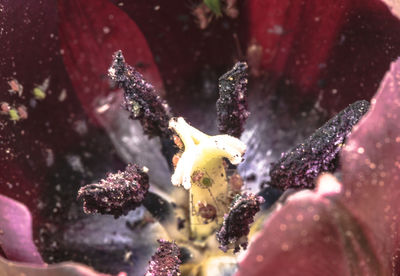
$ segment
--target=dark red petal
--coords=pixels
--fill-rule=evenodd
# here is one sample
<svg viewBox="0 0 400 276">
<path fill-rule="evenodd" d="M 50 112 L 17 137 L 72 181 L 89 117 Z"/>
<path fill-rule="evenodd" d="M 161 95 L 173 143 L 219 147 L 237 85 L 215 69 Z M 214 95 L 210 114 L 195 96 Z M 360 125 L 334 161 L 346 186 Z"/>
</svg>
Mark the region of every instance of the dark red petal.
<svg viewBox="0 0 400 276">
<path fill-rule="evenodd" d="M 236 20 L 231 20 L 226 17 L 214 19 L 206 30 L 201 30 L 196 23 L 196 19 L 192 14 L 196 4 L 184 3 L 179 0 L 171 0 L 166 3 L 161 2 L 157 0 L 139 1 L 133 1 L 115 0 L 112 2 L 117 2 L 121 4 L 121 8 L 131 17 L 140 28 L 144 34 L 149 44 L 152 51 L 157 58 L 157 62 L 169 93 L 175 92 L 188 93 L 187 91 L 179 91 L 183 83 L 189 82 L 188 78 L 192 78 L 191 81 L 199 80 L 205 76 L 195 75 L 206 69 L 213 71 L 217 69 L 227 71 L 234 63 L 235 57 L 240 59 L 234 35 L 238 33 L 238 28 L 239 22 Z M 217 81 L 218 74 L 213 81 Z M 220 75 L 225 71 L 220 71 Z"/>
<path fill-rule="evenodd" d="M 2 195 L 0 195 L 0 247 L 8 259 L 14 261 L 38 264 L 43 264 L 43 261 L 32 240 L 32 220 L 31 215 L 26 206 L 20 203 Z"/>
<path fill-rule="evenodd" d="M 251 243 L 248 254 L 240 264 L 237 276 L 244 275 L 258 276 L 267 275 L 308 275 L 312 276 L 323 275 L 329 275 L 333 276 L 340 275 L 385 275 L 386 270 L 380 264 L 375 253 L 370 247 L 365 237 L 364 228 L 339 201 L 341 185 L 335 181 L 334 177 L 329 175 L 323 177 L 319 182 L 319 187 L 317 191 L 303 191 L 291 196 L 286 204 L 269 218 L 259 236 Z"/>
<path fill-rule="evenodd" d="M 348 10 L 351 2 L 347 0 L 321 2 L 316 0 L 304 2 L 298 1 L 293 2 L 286 0 L 282 1 L 278 0 L 270 1 L 266 2 L 261 0 L 249 1 L 249 30 L 250 42 L 261 45 L 263 49 L 261 65 L 264 69 L 271 71 L 279 77 L 284 74 L 291 79 L 298 85 L 305 89 L 309 89 L 317 80 L 320 69 L 320 63 L 325 62 L 329 55 L 338 32 L 345 18 L 345 14 Z"/>
<path fill-rule="evenodd" d="M 238 272 L 236 276 L 250 275 L 252 276 L 275 275 L 289 276 L 290 275 L 308 275 L 312 276 L 321 275 L 349 275 L 345 260 L 345 255 L 340 243 L 340 233 L 331 220 L 333 218 L 330 214 L 333 209 L 329 202 L 320 202 L 312 203 L 312 198 L 308 198 L 293 203 L 284 207 L 277 215 L 270 219 L 265 229 L 261 232 L 261 236 L 250 245 L 249 252 L 244 261 L 240 263 Z M 316 222 L 312 216 L 321 216 L 320 220 Z M 301 221 L 296 220 L 301 217 Z"/>
<path fill-rule="evenodd" d="M 286 35 L 279 36 L 273 28 L 276 22 L 289 22 L 296 12 L 295 7 L 300 5 L 304 11 L 298 23 L 287 35 L 297 31 L 297 36 L 290 48 L 277 46 L 281 51 L 275 54 L 278 61 L 281 55 L 289 57 L 282 75 L 277 75 L 272 67 L 265 69 L 267 77 L 249 80 L 249 106 L 251 114 L 246 124 L 246 131 L 242 137 L 248 146 L 243 172 L 256 174 L 260 180 L 269 181 L 268 177 L 263 177 L 262 174 L 268 175 L 269 163 L 278 161 L 281 153 L 287 151 L 312 133 L 337 112 L 357 100 L 369 100 L 377 90 L 379 84 L 391 61 L 400 55 L 400 37 L 398 33 L 400 22 L 383 3 L 377 0 L 347 1 L 353 3 L 342 21 L 343 25 L 337 33 L 331 45 L 325 45 L 323 40 L 311 39 L 310 32 L 332 32 L 329 28 L 322 29 L 318 26 L 309 26 L 304 23 L 314 16 L 332 13 L 343 8 L 334 6 L 337 1 L 291 1 L 291 5 L 283 6 L 290 1 L 247 1 L 249 26 L 248 44 L 252 45 L 256 34 L 271 29 L 272 33 L 260 37 L 264 43 L 279 43 L 278 37 L 286 40 Z M 300 76 L 308 76 L 309 72 L 302 73 L 303 63 L 296 65 L 294 61 L 301 58 L 305 49 L 323 50 L 324 46 L 331 49 L 327 60 L 316 64 L 322 66 L 315 85 L 303 91 L 288 73 L 292 72 Z M 320 22 L 331 20 L 329 15 L 327 18 L 320 18 Z M 252 66 L 250 58 L 248 61 L 251 72 Z M 251 57 L 258 56 L 253 50 Z M 273 65 L 274 59 L 271 59 L 269 66 Z M 303 56 L 308 61 L 310 57 Z M 260 167 L 265 168 L 261 173 Z M 268 98 L 265 93 L 270 93 Z"/>
<path fill-rule="evenodd" d="M 332 0 L 322 2 L 317 0 L 307 1 L 267 1 L 258 0 L 248 2 L 249 33 L 247 41 L 249 46 L 257 45 L 262 47 L 261 67 L 271 78 L 279 88 L 286 92 L 307 94 L 310 98 L 317 99 L 317 94 L 321 96 L 323 106 L 336 111 L 343 108 L 348 104 L 360 99 L 369 99 L 375 92 L 380 80 L 385 72 L 388 64 L 400 53 L 400 38 L 398 34 L 400 23 L 390 12 L 381 1 L 376 0 L 358 1 L 342 0 L 338 1 Z"/>
<path fill-rule="evenodd" d="M 60 40 L 64 62 L 76 92 L 87 113 L 92 119 L 97 118 L 94 114 L 99 99 L 110 94 L 110 82 L 107 75 L 107 70 L 111 64 L 113 53 L 118 50 L 122 50 L 128 63 L 138 67 L 148 81 L 154 85 L 159 91 L 163 91 L 163 84 L 151 52 L 144 36 L 136 24 L 120 9 L 107 0 L 62 0 L 58 2 Z"/>
<path fill-rule="evenodd" d="M 375 253 L 383 264 L 395 274 L 400 270 L 399 250 L 400 244 L 398 239 L 400 206 L 400 97 L 400 58 L 391 64 L 391 68 L 381 83 L 378 92 L 372 100 L 370 110 L 358 125 L 348 139 L 347 145 L 341 156 L 342 158 L 344 193 L 342 200 L 344 205 L 348 207 L 364 226 Z"/>
<path fill-rule="evenodd" d="M 0 19 L 0 25 L 4 30 L 0 35 L 3 42 L 0 46 L 0 88 L 2 92 L 0 101 L 5 101 L 15 106 L 23 105 L 27 108 L 28 118 L 15 123 L 10 121 L 6 115 L 1 115 L 0 122 L 0 183 L 3 183 L 2 194 L 15 198 L 27 205 L 36 217 L 37 213 L 38 195 L 40 189 L 44 188 L 45 178 L 55 159 L 71 145 L 75 147 L 81 137 L 75 132 L 73 127 L 76 122 L 85 122 L 83 111 L 74 95 L 62 62 L 59 55 L 56 20 L 57 16 L 55 2 L 43 2 L 35 5 L 21 1 L 12 1 L 1 7 L 2 15 Z M 50 76 L 50 84 L 44 100 L 32 103 L 33 98 L 32 91 L 35 86 L 40 84 Z M 22 96 L 12 95 L 7 92 L 9 88 L 7 81 L 14 77 L 24 87 Z M 66 98 L 60 102 L 59 97 L 64 89 Z"/>
<path fill-rule="evenodd" d="M 342 234 L 336 224 L 335 216 L 343 216 L 341 210 L 330 200 L 313 191 L 303 191 L 291 197 L 287 203 L 280 210 L 275 212 L 268 220 L 259 235 L 250 245 L 249 251 L 245 258 L 240 264 L 237 276 L 249 275 L 253 276 L 274 275 L 350 275 L 345 259 L 345 253 L 342 246 Z"/>
<path fill-rule="evenodd" d="M 53 62 L 56 43 L 55 39 L 49 39 L 52 32 L 51 23 L 55 21 L 56 17 L 55 13 L 50 12 L 54 6 L 50 3 L 42 3 L 35 5 L 21 1 L 12 1 L 6 5 L 1 4 L 0 31 L 0 38 L 3 42 L 0 46 L 0 78 L 1 102 L 6 102 L 12 105 L 22 104 L 28 106 L 29 101 L 26 99 L 30 96 L 33 83 L 43 81 L 50 73 L 50 68 Z M 2 188 L 2 193 L 9 193 L 10 183 L 14 186 L 19 184 L 19 178 L 25 177 L 20 169 L 16 164 L 13 164 L 13 160 L 16 155 L 11 141 L 20 138 L 21 127 L 26 121 L 14 124 L 8 121 L 9 117 L 5 115 L 1 115 L 0 132 L 1 141 L 0 146 L 0 182 L 3 183 Z M 11 79 L 15 79 L 23 85 L 24 89 L 21 97 L 8 93 L 9 87 L 7 82 Z M 25 188 L 30 192 L 32 188 L 30 181 L 23 181 Z M 24 148 L 24 142 L 23 137 L 15 147 Z M 29 117 L 32 118 L 32 112 L 29 108 Z M 37 123 L 32 125 L 37 128 Z M 37 74 L 31 74 L 34 70 Z M 48 13 L 45 18 L 44 13 Z M 14 171 L 16 175 L 11 175 Z M 24 196 L 22 193 L 18 196 Z"/>
<path fill-rule="evenodd" d="M 55 265 L 45 265 L 41 266 L 41 265 L 24 264 L 12 262 L 6 260 L 0 257 L 0 271 L 6 275 L 18 275 L 41 276 L 103 276 L 111 276 L 108 274 L 101 274 L 96 272 L 90 268 L 86 266 L 70 262 L 63 263 Z"/>
</svg>

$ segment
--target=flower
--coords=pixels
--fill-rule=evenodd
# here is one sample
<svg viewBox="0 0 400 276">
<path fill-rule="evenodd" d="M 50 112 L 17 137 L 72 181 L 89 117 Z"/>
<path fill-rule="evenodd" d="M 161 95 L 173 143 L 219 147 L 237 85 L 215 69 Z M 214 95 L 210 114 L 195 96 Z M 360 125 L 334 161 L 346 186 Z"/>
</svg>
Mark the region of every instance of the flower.
<svg viewBox="0 0 400 276">
<path fill-rule="evenodd" d="M 183 117 L 194 126 L 211 134 L 217 133 L 215 122 L 216 80 L 239 59 L 247 59 L 251 73 L 249 95 L 250 115 L 242 139 L 248 149 L 244 163 L 239 168 L 248 189 L 255 190 L 262 181 L 268 181 L 269 162 L 278 161 L 279 155 L 307 137 L 333 113 L 359 99 L 370 99 L 391 62 L 399 55 L 398 20 L 383 3 L 374 0 L 362 1 L 295 2 L 283 1 L 252 1 L 238 4 L 239 18 L 213 18 L 205 30 L 198 29 L 189 8 L 180 1 L 168 2 L 86 1 L 77 0 L 42 3 L 12 1 L 1 5 L 0 33 L 2 40 L 1 62 L 3 101 L 16 110 L 21 105 L 27 106 L 28 118 L 14 123 L 5 115 L 1 117 L 1 182 L 4 188 L 1 193 L 26 205 L 32 213 L 33 235 L 42 257 L 48 263 L 73 260 L 88 264 L 101 271 L 116 273 L 145 267 L 157 247 L 156 240 L 129 229 L 141 227 L 140 210 L 126 218 L 115 219 L 105 216 L 85 216 L 75 198 L 80 186 L 102 179 L 107 171 L 115 172 L 130 162 L 148 166 L 152 186 L 168 193 L 171 188 L 163 184 L 169 177 L 168 166 L 159 150 L 157 139 L 149 140 L 141 134 L 141 127 L 126 120 L 127 114 L 118 109 L 121 102 L 106 76 L 112 53 L 122 48 L 128 62 L 134 65 L 169 103 L 173 112 Z M 358 186 L 343 186 L 343 191 L 351 194 L 344 206 L 353 212 L 336 218 L 348 222 L 355 216 L 368 226 L 366 237 L 374 250 L 384 248 L 391 252 L 396 243 L 380 242 L 378 229 L 391 226 L 385 219 L 395 216 L 396 206 L 380 198 L 372 200 L 359 190 L 365 187 L 372 194 L 388 197 L 387 190 L 373 188 L 347 171 L 342 183 L 362 183 Z M 379 159 L 387 169 L 394 157 L 386 151 L 362 159 L 363 166 L 376 166 L 380 171 L 370 177 L 363 173 L 365 179 L 377 180 L 376 187 L 396 187 L 385 180 L 390 171 L 379 169 Z M 300 232 L 317 220 L 327 218 L 320 213 L 313 213 L 311 217 L 296 217 L 294 234 Z M 317 194 L 304 204 L 305 211 L 312 200 L 327 210 L 344 210 Z M 39 101 L 31 93 L 50 76 L 49 86 L 43 99 Z M 2 255 L 14 261 L 40 263 L 39 259 L 17 258 L 4 249 L 7 239 L 2 241 Z M 357 140 L 371 138 L 371 143 L 381 143 L 384 149 L 397 139 L 391 136 L 389 144 L 372 138 L 369 131 L 367 136 L 364 128 Z M 8 82 L 15 79 L 23 86 L 22 95 L 10 94 Z M 292 260 L 303 256 L 277 238 L 277 249 L 295 253 Z M 372 148 L 367 140 L 355 149 L 369 156 Z M 250 253 L 242 266 L 260 259 L 250 245 Z M 315 252 L 335 255 L 337 248 L 316 247 Z M 388 130 L 383 123 L 394 121 L 378 119 L 372 124 L 376 129 Z M 279 216 L 274 216 L 268 222 L 281 232 Z M 348 156 L 344 159 L 354 168 L 357 162 Z M 290 205 L 286 205 L 284 212 L 295 213 Z M 314 240 L 330 225 L 329 219 Z M 156 225 L 144 226 L 154 230 L 151 235 L 156 236 Z M 2 266 L 12 270 L 10 263 L 2 262 Z M 396 253 L 392 257 L 396 269 Z M 370 224 L 379 220 L 379 227 Z M 383 262 L 379 256 L 374 264 Z M 26 248 L 17 252 L 29 252 Z"/>
</svg>

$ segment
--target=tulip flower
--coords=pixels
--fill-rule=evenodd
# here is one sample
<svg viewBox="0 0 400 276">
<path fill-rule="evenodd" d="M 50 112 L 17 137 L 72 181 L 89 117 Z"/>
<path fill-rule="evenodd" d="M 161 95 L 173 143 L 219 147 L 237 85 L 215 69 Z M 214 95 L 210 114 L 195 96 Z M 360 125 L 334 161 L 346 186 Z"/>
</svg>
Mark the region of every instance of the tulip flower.
<svg viewBox="0 0 400 276">
<path fill-rule="evenodd" d="M 395 1 L 385 0 L 349 1 L 251 1 L 209 0 L 192 4 L 180 1 L 64 0 L 33 3 L 17 0 L 0 3 L 1 72 L 0 127 L 0 275 L 153 275 L 157 268 L 187 275 L 194 271 L 208 275 L 368 275 L 396 275 L 398 270 L 397 217 L 397 192 L 400 130 L 398 125 L 400 36 L 399 6 Z M 227 173 L 225 182 L 239 197 L 224 205 L 224 212 L 219 212 L 203 202 L 194 207 L 206 222 L 213 221 L 203 235 L 215 239 L 216 243 L 208 245 L 212 252 L 196 249 L 200 241 L 188 241 L 178 228 L 187 229 L 190 225 L 183 213 L 171 215 L 170 211 L 189 202 L 190 192 L 207 202 L 209 195 L 195 191 L 215 180 L 199 182 L 193 151 L 200 149 L 215 152 L 216 148 L 210 146 L 217 141 L 224 141 L 231 146 L 246 145 L 237 161 L 229 150 L 217 156 Z M 109 78 L 114 52 L 122 50 L 126 63 L 134 68 L 152 88 L 154 99 L 160 99 L 159 110 L 167 111 L 162 129 L 129 118 L 139 113 L 139 104 L 126 106 L 126 88 Z M 357 101 L 363 105 L 356 121 L 347 127 L 338 144 L 322 144 L 333 154 L 325 154 L 329 164 L 310 158 L 308 163 L 319 164 L 308 170 L 303 166 L 293 168 L 305 177 L 292 181 L 293 170 L 280 169 L 275 164 L 289 164 L 288 154 L 312 148 L 301 146 L 304 141 L 315 141 L 317 130 L 332 118 L 336 122 L 342 121 L 335 115 Z M 97 199 L 107 199 L 110 190 L 113 196 L 141 192 L 135 200 L 123 202 L 119 211 L 113 214 L 85 214 L 82 201 L 96 191 Z M 246 84 L 247 101 L 225 102 L 230 99 L 217 85 L 231 86 L 229 77 L 238 70 L 241 85 Z M 148 178 L 148 186 L 121 186 L 127 178 L 131 184 Z M 200 133 L 201 143 L 192 145 L 184 137 L 187 129 L 192 140 Z M 224 111 L 232 107 L 239 111 L 227 121 Z M 233 224 L 245 226 L 231 235 L 225 231 Z M 238 164 L 237 168 L 222 161 L 223 156 Z M 248 77 L 241 76 L 245 61 L 248 66 Z M 183 142 L 183 149 L 173 145 L 174 133 L 177 144 Z M 242 88 L 239 84 L 232 89 L 239 95 Z M 131 176 L 124 170 L 127 166 L 134 171 Z M 90 203 L 85 211 L 96 212 Z M 108 205 L 103 205 L 102 213 L 108 213 Z M 114 178 L 119 179 L 118 185 L 111 185 Z M 241 209 L 247 203 L 253 208 Z M 185 178 L 190 167 L 195 169 Z M 171 125 L 171 118 L 180 118 Z M 169 239 L 170 232 L 178 239 Z M 144 98 L 129 98 L 135 102 Z M 167 215 L 157 211 L 166 209 Z"/>
</svg>

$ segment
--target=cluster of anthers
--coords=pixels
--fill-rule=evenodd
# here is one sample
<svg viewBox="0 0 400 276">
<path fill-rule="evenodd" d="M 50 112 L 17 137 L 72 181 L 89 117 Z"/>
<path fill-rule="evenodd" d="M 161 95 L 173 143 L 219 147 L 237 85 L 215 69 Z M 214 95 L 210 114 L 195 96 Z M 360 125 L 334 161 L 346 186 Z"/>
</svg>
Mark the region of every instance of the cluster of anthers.
<svg viewBox="0 0 400 276">
<path fill-rule="evenodd" d="M 80 189 L 78 195 L 84 202 L 84 212 L 89 213 L 96 212 L 116 216 L 124 215 L 142 204 L 164 227 L 172 242 L 161 240 L 159 248 L 151 260 L 147 275 L 180 275 L 180 263 L 186 273 L 196 275 L 201 270 L 204 276 L 208 273 L 192 263 L 201 263 L 204 255 L 208 255 L 215 250 L 213 241 L 218 241 L 221 251 L 215 255 L 232 253 L 221 253 L 233 248 L 233 253 L 247 248 L 249 231 L 255 216 L 260 210 L 264 201 L 263 197 L 248 193 L 242 193 L 242 180 L 235 166 L 242 162 L 247 146 L 238 139 L 242 133 L 244 124 L 249 114 L 247 106 L 247 63 L 239 62 L 219 79 L 219 98 L 217 102 L 217 111 L 218 125 L 221 135 L 209 136 L 187 123 L 183 117 L 172 117 L 168 104 L 158 96 L 153 86 L 145 80 L 141 74 L 126 63 L 120 50 L 114 54 L 112 65 L 109 70 L 109 77 L 124 91 L 125 109 L 129 111 L 131 119 L 139 120 L 146 134 L 150 137 L 160 137 L 164 147 L 170 147 L 167 152 L 175 152 L 175 156 L 165 156 L 174 170 L 171 177 L 171 184 L 187 189 L 188 200 L 181 213 L 177 214 L 176 205 L 156 194 L 148 191 L 149 179 L 146 169 L 141 170 L 135 165 L 128 165 L 125 171 L 109 175 L 98 183 L 85 186 Z M 336 168 L 338 153 L 351 129 L 368 110 L 368 104 L 364 102 L 357 102 L 340 113 L 317 131 L 303 143 L 284 154 L 270 171 L 271 181 L 266 189 L 275 185 L 283 190 L 291 187 L 302 188 L 313 188 L 315 176 L 324 171 L 332 171 Z M 179 253 L 183 250 L 189 251 L 190 261 L 179 258 Z"/>
</svg>

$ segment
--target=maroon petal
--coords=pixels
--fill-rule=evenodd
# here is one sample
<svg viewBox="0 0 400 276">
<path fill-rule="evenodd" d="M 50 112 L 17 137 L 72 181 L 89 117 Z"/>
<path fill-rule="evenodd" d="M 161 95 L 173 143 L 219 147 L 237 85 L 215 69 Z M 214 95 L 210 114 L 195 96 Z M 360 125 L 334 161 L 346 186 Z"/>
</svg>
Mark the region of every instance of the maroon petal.
<svg viewBox="0 0 400 276">
<path fill-rule="evenodd" d="M 346 233 L 357 229 L 357 224 L 353 223 L 349 214 L 336 201 L 337 193 L 327 196 L 324 192 L 304 191 L 290 197 L 287 203 L 269 218 L 260 234 L 250 245 L 248 254 L 240 264 L 237 276 L 244 275 L 258 276 L 267 275 L 350 275 L 350 268 L 347 260 L 350 256 L 346 254 L 344 244 L 353 245 L 359 245 L 358 237 L 346 237 Z M 330 181 L 325 180 L 327 186 L 329 189 Z M 358 252 L 355 252 L 356 257 Z"/>
<path fill-rule="evenodd" d="M 370 110 L 350 136 L 345 149 L 342 153 L 343 181 L 345 187 L 342 202 L 357 218 L 367 232 L 369 241 L 380 261 L 388 271 L 392 270 L 394 274 L 398 273 L 400 267 L 399 256 L 399 250 L 400 244 L 398 239 L 400 206 L 400 114 L 400 58 L 391 64 L 391 68 L 382 81 L 378 92 L 372 100 Z"/>
<path fill-rule="evenodd" d="M 2 188 L 2 194 L 15 198 L 28 206 L 36 220 L 38 213 L 38 206 L 43 204 L 41 196 L 47 191 L 50 176 L 59 175 L 59 173 L 49 172 L 54 169 L 58 160 L 64 159 L 66 154 L 71 154 L 90 132 L 93 136 L 89 139 L 96 140 L 104 134 L 97 132 L 87 120 L 78 100 L 75 95 L 62 61 L 58 44 L 58 34 L 56 22 L 57 16 L 56 2 L 45 2 L 35 5 L 19 0 L 2 5 L 2 15 L 0 19 L 0 25 L 5 31 L 0 33 L 1 40 L 7 42 L 0 45 L 0 76 L 1 102 L 5 101 L 14 106 L 24 105 L 29 118 L 13 123 L 6 115 L 1 115 L 0 134 L 1 138 L 0 149 L 0 182 L 4 184 Z M 49 77 L 50 83 L 44 100 L 35 100 L 32 93 L 33 89 Z M 7 92 L 9 88 L 7 81 L 13 78 L 25 87 L 21 96 L 13 95 Z M 55 196 L 53 192 L 48 198 Z M 50 186 L 54 188 L 54 182 Z"/>
<path fill-rule="evenodd" d="M 26 275 L 39 276 L 54 275 L 59 276 L 63 275 L 92 276 L 100 276 L 106 274 L 99 274 L 89 268 L 79 264 L 73 263 L 65 263 L 47 266 L 43 261 L 32 240 L 32 220 L 31 215 L 26 206 L 16 201 L 2 195 L 0 195 L 0 252 L 4 254 L 7 259 L 0 257 L 0 271 L 2 275 Z"/>
<path fill-rule="evenodd" d="M 267 2 L 260 0 L 249 2 L 249 25 L 250 39 L 253 43 L 258 44 L 263 48 L 263 52 L 261 64 L 263 68 L 273 72 L 278 76 L 285 74 L 289 77 L 297 84 L 306 89 L 310 88 L 316 81 L 321 68 L 317 66 L 328 58 L 337 34 L 345 18 L 345 14 L 349 9 L 350 1 L 346 0 L 336 1 L 328 1 L 323 4 L 319 1 L 308 1 L 307 3 L 299 1 L 294 2 L 288 1 L 271 1 Z"/>
<path fill-rule="evenodd" d="M 38 172 L 45 163 L 42 149 L 53 150 L 56 145 L 60 145 L 58 133 L 64 133 L 69 126 L 65 122 L 65 116 L 66 110 L 71 111 L 71 106 L 65 102 L 61 104 L 57 102 L 57 97 L 63 88 L 70 93 L 68 85 L 62 78 L 64 72 L 62 63 L 57 62 L 58 49 L 54 23 L 56 19 L 55 6 L 53 2 L 43 2 L 36 5 L 18 0 L 1 5 L 0 29 L 4 30 L 0 34 L 0 40 L 5 42 L 0 45 L 0 76 L 1 102 L 7 102 L 13 106 L 23 105 L 27 108 L 28 118 L 15 123 L 10 121 L 6 115 L 1 115 L 0 134 L 1 138 L 0 151 L 0 183 L 2 183 L 2 194 L 17 198 L 31 209 L 35 206 L 32 199 L 37 198 L 37 183 L 41 180 Z M 32 90 L 34 86 L 41 83 L 51 75 L 50 88 L 52 95 L 48 95 L 46 100 L 36 104 L 34 109 L 29 103 L 32 96 Z M 14 95 L 7 92 L 9 88 L 8 81 L 15 78 L 24 88 L 21 96 Z M 59 129 L 55 132 L 53 128 L 58 118 L 65 123 L 59 124 Z M 44 137 L 50 130 L 53 134 L 50 141 Z M 48 116 L 49 110 L 53 111 L 52 116 Z"/>
<path fill-rule="evenodd" d="M 145 38 L 136 24 L 121 10 L 107 0 L 91 0 L 87 1 L 79 0 L 63 0 L 58 3 L 60 39 L 64 62 L 76 92 L 86 111 L 92 119 L 97 118 L 94 114 L 99 98 L 109 95 L 110 90 L 110 82 L 107 76 L 107 70 L 111 63 L 113 53 L 118 50 L 122 50 L 128 63 L 140 68 L 146 79 L 156 87 L 158 91 L 162 91 L 163 84 L 151 52 Z"/>
<path fill-rule="evenodd" d="M 26 206 L 20 203 L 2 195 L 0 195 L 0 245 L 2 250 L 7 258 L 7 259 L 15 261 L 32 263 L 37 264 L 43 264 L 43 261 L 32 240 L 32 220 L 31 215 Z"/>
<path fill-rule="evenodd" d="M 254 49 L 258 48 L 262 50 L 260 56 L 260 66 L 270 77 L 278 88 L 293 94 L 301 93 L 315 99 L 317 94 L 321 97 L 322 105 L 331 110 L 340 110 L 350 103 L 360 99 L 369 99 L 375 92 L 380 81 L 390 61 L 400 54 L 400 38 L 397 34 L 400 23 L 390 12 L 381 1 L 376 0 L 358 1 L 342 0 L 338 1 L 281 1 L 267 1 L 258 0 L 249 2 L 248 7 L 249 29 L 248 40 L 249 58 L 257 54 Z"/>
<path fill-rule="evenodd" d="M 194 84 L 198 86 L 196 93 L 202 88 L 204 78 L 214 83 L 205 84 L 211 89 L 214 85 L 215 90 L 205 92 L 210 94 L 217 91 L 216 82 L 219 76 L 234 64 L 235 59 L 241 58 L 237 37 L 240 24 L 239 20 L 232 20 L 225 16 L 218 19 L 214 19 L 206 30 L 201 30 L 196 22 L 196 18 L 192 13 L 197 3 L 184 3 L 180 0 L 171 0 L 166 3 L 157 0 L 137 1 L 113 0 L 131 17 L 144 33 L 152 51 L 157 58 L 157 64 L 164 79 L 168 94 L 179 98 L 183 95 L 193 93 L 183 88 L 193 88 Z M 214 75 L 216 70 L 218 74 Z"/>
<path fill-rule="evenodd" d="M 109 274 L 101 274 L 96 272 L 90 268 L 86 266 L 70 262 L 63 263 L 55 265 L 44 266 L 38 265 L 31 265 L 12 262 L 6 260 L 0 257 L 0 272 L 4 275 L 18 275 L 41 276 L 103 276 L 109 276 Z"/>
</svg>

